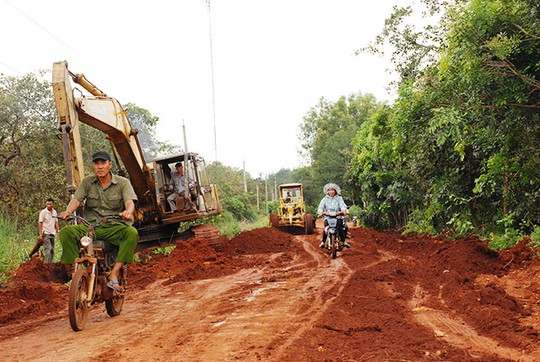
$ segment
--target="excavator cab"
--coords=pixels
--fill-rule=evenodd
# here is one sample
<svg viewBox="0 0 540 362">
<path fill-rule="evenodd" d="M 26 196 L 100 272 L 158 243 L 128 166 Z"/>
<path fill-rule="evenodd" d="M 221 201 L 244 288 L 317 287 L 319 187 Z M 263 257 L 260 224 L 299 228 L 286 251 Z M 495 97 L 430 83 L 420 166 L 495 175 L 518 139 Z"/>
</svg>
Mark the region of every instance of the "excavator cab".
<svg viewBox="0 0 540 362">
<path fill-rule="evenodd" d="M 202 217 L 216 215 L 221 212 L 217 192 L 217 187 L 210 183 L 206 170 L 206 165 L 204 159 L 197 153 L 179 153 L 171 156 L 156 158 L 153 162 L 153 168 L 156 191 L 157 203 L 163 220 L 178 221 L 185 221 Z M 178 195 L 174 193 L 173 174 L 177 172 L 175 166 L 177 163 L 181 163 L 183 167 L 184 183 L 184 195 Z"/>
</svg>

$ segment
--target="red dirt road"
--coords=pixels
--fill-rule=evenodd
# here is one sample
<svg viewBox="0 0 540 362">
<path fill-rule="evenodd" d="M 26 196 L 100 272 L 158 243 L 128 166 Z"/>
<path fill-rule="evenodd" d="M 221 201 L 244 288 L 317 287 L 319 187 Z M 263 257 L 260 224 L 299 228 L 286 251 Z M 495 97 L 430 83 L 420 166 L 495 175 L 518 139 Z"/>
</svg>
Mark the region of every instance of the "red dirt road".
<svg viewBox="0 0 540 362">
<path fill-rule="evenodd" d="M 128 361 L 411 361 L 540 361 L 539 332 L 540 286 L 535 277 L 540 267 L 524 243 L 513 250 L 500 255 L 487 249 L 484 242 L 474 239 L 447 241 L 418 236 L 403 236 L 398 233 L 351 228 L 353 246 L 333 261 L 317 247 L 321 235 L 294 235 L 267 227 L 243 233 L 231 240 L 222 240 L 222 250 L 209 248 L 205 240 L 195 239 L 180 243 L 169 256 L 146 253 L 140 256 L 143 262 L 130 265 L 130 284 L 124 309 L 119 317 L 107 317 L 104 305 L 96 305 L 83 332 L 72 332 L 67 317 L 67 293 L 66 278 L 59 265 L 45 266 L 36 258 L 23 265 L 14 276 L 14 281 L 0 286 L 0 353 L 3 361 Z"/>
</svg>

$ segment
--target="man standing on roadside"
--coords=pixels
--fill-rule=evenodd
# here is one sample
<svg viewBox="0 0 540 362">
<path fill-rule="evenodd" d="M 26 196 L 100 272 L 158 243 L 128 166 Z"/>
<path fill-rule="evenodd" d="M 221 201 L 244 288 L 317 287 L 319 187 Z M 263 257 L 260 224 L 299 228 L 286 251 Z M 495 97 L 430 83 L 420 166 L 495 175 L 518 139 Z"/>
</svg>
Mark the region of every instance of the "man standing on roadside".
<svg viewBox="0 0 540 362">
<path fill-rule="evenodd" d="M 40 246 L 43 244 L 44 263 L 48 264 L 53 262 L 55 241 L 55 236 L 59 231 L 59 227 L 56 210 L 54 208 L 54 201 L 51 197 L 46 200 L 46 207 L 40 211 L 38 222 L 38 241 L 29 255 L 30 258 L 38 251 Z"/>
</svg>

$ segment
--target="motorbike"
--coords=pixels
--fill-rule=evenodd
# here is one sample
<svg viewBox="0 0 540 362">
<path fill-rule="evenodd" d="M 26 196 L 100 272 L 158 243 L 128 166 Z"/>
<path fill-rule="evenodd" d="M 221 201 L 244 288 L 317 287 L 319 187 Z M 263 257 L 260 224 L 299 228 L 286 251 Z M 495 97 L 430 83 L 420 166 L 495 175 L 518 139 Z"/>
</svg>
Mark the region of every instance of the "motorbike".
<svg viewBox="0 0 540 362">
<path fill-rule="evenodd" d="M 342 251 L 344 246 L 343 241 L 339 238 L 338 221 L 338 217 L 344 214 L 341 212 L 326 212 L 325 214 L 328 225 L 325 227 L 326 237 L 324 248 L 329 252 L 334 260 L 337 256 L 338 251 Z"/>
<path fill-rule="evenodd" d="M 122 268 L 119 278 L 119 288 L 113 290 L 107 286 L 108 277 L 116 261 L 118 247 L 103 241 L 94 239 L 95 228 L 100 225 L 122 219 L 118 216 L 108 216 L 95 223 L 91 223 L 79 215 L 72 215 L 67 219 L 80 222 L 88 227 L 88 233 L 80 239 L 80 245 L 79 256 L 75 261 L 69 293 L 68 309 L 71 328 L 75 331 L 81 331 L 85 325 L 92 305 L 96 303 L 105 302 L 106 310 L 109 316 L 113 317 L 119 315 L 122 311 L 127 284 L 127 266 Z"/>
</svg>

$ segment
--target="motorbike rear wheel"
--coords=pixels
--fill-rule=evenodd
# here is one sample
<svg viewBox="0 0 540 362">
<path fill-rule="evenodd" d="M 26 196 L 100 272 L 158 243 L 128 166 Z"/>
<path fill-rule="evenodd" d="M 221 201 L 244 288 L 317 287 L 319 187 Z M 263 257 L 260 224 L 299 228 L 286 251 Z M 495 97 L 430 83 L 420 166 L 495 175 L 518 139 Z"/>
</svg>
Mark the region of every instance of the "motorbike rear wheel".
<svg viewBox="0 0 540 362">
<path fill-rule="evenodd" d="M 105 304 L 108 315 L 112 317 L 117 316 L 121 313 L 123 307 L 124 301 L 124 297 L 125 291 L 114 291 L 111 298 L 105 300 Z M 120 284 L 120 288 L 123 289 L 125 285 L 123 277 L 119 279 Z"/>
<path fill-rule="evenodd" d="M 89 277 L 85 270 L 80 266 L 73 276 L 69 292 L 69 299 L 68 303 L 69 315 L 69 319 L 71 327 L 74 331 L 81 331 L 85 326 L 89 312 L 90 304 L 92 304 L 88 300 L 89 281 Z"/>
</svg>

